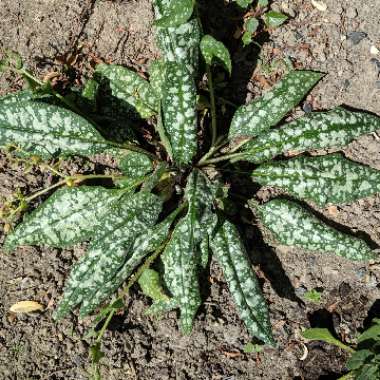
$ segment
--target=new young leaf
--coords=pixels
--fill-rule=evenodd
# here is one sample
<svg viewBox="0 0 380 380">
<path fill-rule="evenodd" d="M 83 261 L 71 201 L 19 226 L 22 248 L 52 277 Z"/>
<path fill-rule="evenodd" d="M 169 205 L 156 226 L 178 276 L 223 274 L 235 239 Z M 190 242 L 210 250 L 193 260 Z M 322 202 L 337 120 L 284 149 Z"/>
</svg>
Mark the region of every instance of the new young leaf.
<svg viewBox="0 0 380 380">
<path fill-rule="evenodd" d="M 24 220 L 7 238 L 5 244 L 5 249 L 12 250 L 19 245 L 44 245 L 61 248 L 76 244 L 83 241 L 87 240 L 93 236 L 95 228 L 101 224 L 103 219 L 110 211 L 112 206 L 119 200 L 122 195 L 121 190 L 110 190 L 100 187 L 94 187 L 83 186 L 76 188 L 65 187 L 57 191 L 45 202 L 28 216 Z"/>
<path fill-rule="evenodd" d="M 335 147 L 339 148 L 344 146 L 361 135 L 372 132 L 380 129 L 380 118 L 370 114 L 349 111 L 339 107 L 328 112 L 323 112 L 313 113 L 300 118 L 280 128 L 264 133 L 248 143 L 244 147 L 245 159 L 251 162 L 260 163 L 270 159 L 278 155 L 289 151 L 298 152 Z"/>
<path fill-rule="evenodd" d="M 343 233 L 329 226 L 318 219 L 310 212 L 306 210 L 296 203 L 283 199 L 275 199 L 263 205 L 255 207 L 259 217 L 264 226 L 271 232 L 278 243 L 288 246 L 300 247 L 306 250 L 331 253 L 353 260 L 367 260 L 375 258 L 375 254 L 364 241 L 352 236 Z"/>
<path fill-rule="evenodd" d="M 367 166 L 356 163 L 346 158 L 341 154 L 331 154 L 331 155 L 312 157 L 299 157 L 284 161 L 275 161 L 261 165 L 260 167 L 253 171 L 252 176 L 253 180 L 263 185 L 269 185 L 279 187 L 285 190 L 297 198 L 311 200 L 321 207 L 325 207 L 328 204 L 339 204 L 346 203 L 380 192 L 380 171 L 374 169 Z"/>
<path fill-rule="evenodd" d="M 213 37 L 209 35 L 205 35 L 201 40 L 200 47 L 203 57 L 208 65 L 212 64 L 214 60 L 221 62 L 225 69 L 231 74 L 232 68 L 232 64 L 229 51 L 228 50 L 223 43 L 217 40 Z"/>
<path fill-rule="evenodd" d="M 40 102 L 24 101 L 20 102 L 0 102 L 0 147 L 5 147 L 9 145 L 19 146 L 23 151 L 31 155 L 36 155 L 46 159 L 56 155 L 64 156 L 77 155 L 89 156 L 101 152 L 107 148 L 108 144 L 92 125 L 84 118 L 64 108 Z"/>
<path fill-rule="evenodd" d="M 274 341 L 272 335 L 267 306 L 255 275 L 252 269 L 244 247 L 242 243 L 238 232 L 235 226 L 226 220 L 219 226 L 215 234 L 210 241 L 210 245 L 214 255 L 222 268 L 231 293 L 235 301 L 241 318 L 244 322 L 251 335 L 258 338 L 264 342 L 273 345 Z"/>
<path fill-rule="evenodd" d="M 236 111 L 231 123 L 229 134 L 230 140 L 240 136 L 247 137 L 254 137 L 274 126 L 285 117 L 287 113 L 293 109 L 305 96 L 314 85 L 321 79 L 322 75 L 319 73 L 308 71 L 292 71 L 272 89 L 264 94 L 263 96 L 246 105 L 242 106 Z"/>
<path fill-rule="evenodd" d="M 99 64 L 96 68 L 96 73 L 100 75 L 103 78 L 109 80 L 109 85 L 112 91 L 112 95 L 135 108 L 142 118 L 149 118 L 157 112 L 157 108 L 158 100 L 150 84 L 136 73 L 122 66 L 115 65 Z"/>
</svg>

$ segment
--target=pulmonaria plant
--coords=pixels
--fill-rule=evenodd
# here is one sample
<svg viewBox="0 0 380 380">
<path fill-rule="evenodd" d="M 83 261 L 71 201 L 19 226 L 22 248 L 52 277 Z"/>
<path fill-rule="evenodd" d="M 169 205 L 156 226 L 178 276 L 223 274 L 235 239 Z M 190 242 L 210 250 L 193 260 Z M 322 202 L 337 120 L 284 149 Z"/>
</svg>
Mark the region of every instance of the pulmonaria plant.
<svg viewBox="0 0 380 380">
<path fill-rule="evenodd" d="M 233 172 L 243 160 L 250 162 L 252 182 L 278 187 L 288 194 L 261 204 L 252 198 L 249 204 L 261 225 L 278 243 L 313 251 L 333 253 L 354 260 L 367 260 L 376 256 L 366 242 L 332 228 L 299 202 L 300 198 L 322 208 L 334 204 L 344 204 L 380 191 L 380 172 L 349 160 L 341 153 L 313 156 L 302 153 L 318 149 L 341 148 L 357 137 L 380 129 L 380 118 L 369 114 L 354 112 L 341 108 L 326 112 L 314 112 L 274 129 L 321 78 L 322 74 L 309 71 L 291 71 L 271 90 L 252 102 L 237 108 L 227 135 L 221 134 L 217 124 L 217 100 L 213 91 L 212 64 L 221 63 L 230 73 L 231 62 L 227 47 L 209 35 L 204 35 L 192 0 L 156 0 L 154 6 L 156 16 L 155 27 L 161 58 L 150 65 L 149 80 L 122 66 L 98 64 L 94 78 L 88 81 L 82 93 L 64 97 L 34 78 L 21 66 L 4 61 L 3 65 L 27 77 L 35 89 L 6 96 L 0 100 L 0 144 L 5 148 L 13 145 L 17 157 L 50 160 L 58 157 L 87 156 L 102 153 L 114 156 L 121 174 L 112 173 L 65 175 L 54 170 L 61 178 L 48 188 L 23 199 L 23 205 L 54 188 L 60 188 L 29 215 L 6 237 L 5 249 L 12 250 L 21 245 L 39 245 L 62 248 L 89 241 L 88 250 L 74 266 L 66 282 L 64 294 L 53 315 L 59 320 L 78 307 L 81 318 L 92 313 L 115 293 L 128 278 L 136 279 L 142 274 L 139 282 L 143 290 L 155 300 L 148 312 L 156 313 L 179 308 L 181 329 L 189 334 L 201 302 L 199 274 L 207 268 L 211 253 L 222 268 L 237 309 L 250 334 L 268 344 L 274 344 L 267 306 L 237 227 L 229 220 L 224 211 L 228 196 L 228 188 L 223 182 L 223 170 L 227 164 Z M 205 66 L 210 97 L 209 114 L 199 122 L 197 86 Z M 159 254 L 161 260 L 160 273 L 146 268 Z M 141 128 L 141 119 L 149 119 L 150 123 Z M 96 185 L 83 182 L 97 180 Z M 210 125 L 210 134 L 203 126 Z M 132 119 L 140 118 L 140 125 Z"/>
</svg>

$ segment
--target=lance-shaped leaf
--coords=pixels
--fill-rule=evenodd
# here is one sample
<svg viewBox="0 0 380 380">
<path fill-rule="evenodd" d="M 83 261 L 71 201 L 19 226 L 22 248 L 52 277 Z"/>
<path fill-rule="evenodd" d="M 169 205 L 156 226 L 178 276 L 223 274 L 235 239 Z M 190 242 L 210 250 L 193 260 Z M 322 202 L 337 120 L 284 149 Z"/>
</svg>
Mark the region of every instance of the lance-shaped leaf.
<svg viewBox="0 0 380 380">
<path fill-rule="evenodd" d="M 189 20 L 192 15 L 193 11 L 193 0 L 159 0 L 155 2 L 160 14 L 159 18 L 155 21 L 155 25 L 162 27 L 176 27 L 184 23 Z"/>
<path fill-rule="evenodd" d="M 240 136 L 247 137 L 254 137 L 274 126 L 286 116 L 305 96 L 316 83 L 321 79 L 322 74 L 310 71 L 292 71 L 272 89 L 259 98 L 248 104 L 240 107 L 235 113 L 231 123 L 229 134 L 229 138 L 233 139 Z"/>
<path fill-rule="evenodd" d="M 72 188 L 66 187 L 57 191 L 45 202 L 29 215 L 25 217 L 23 222 L 7 237 L 5 244 L 6 249 L 11 250 L 20 245 L 44 245 L 61 248 L 66 247 L 87 240 L 93 236 L 94 230 L 97 226 L 101 225 L 104 218 L 110 211 L 111 207 L 119 200 L 123 193 L 119 190 L 110 190 L 100 187 L 90 186 L 81 186 Z"/>
<path fill-rule="evenodd" d="M 225 220 L 210 240 L 210 245 L 215 257 L 222 268 L 232 296 L 237 306 L 238 311 L 248 330 L 251 335 L 258 338 L 268 344 L 274 345 L 274 341 L 272 335 L 267 306 L 256 277 L 253 271 L 242 242 L 235 226 L 229 222 Z"/>
<path fill-rule="evenodd" d="M 153 170 L 152 162 L 148 156 L 144 154 L 136 152 L 130 152 L 123 155 L 118 159 L 118 166 L 122 172 L 122 174 L 128 178 L 124 178 L 119 180 L 115 180 L 115 183 L 120 187 L 128 187 L 134 184 L 137 180 L 142 179 L 146 176 L 146 174 Z"/>
<path fill-rule="evenodd" d="M 125 198 L 106 215 L 96 233 L 96 237 L 89 247 L 87 252 L 73 269 L 65 288 L 65 295 L 56 312 L 56 318 L 60 318 L 76 306 L 81 303 L 80 316 L 88 315 L 99 303 L 95 296 L 99 290 L 103 293 L 107 285 L 121 269 L 137 237 L 145 232 L 154 225 L 162 208 L 162 204 L 157 196 L 147 193 L 136 193 Z"/>
<path fill-rule="evenodd" d="M 96 73 L 109 81 L 109 85 L 112 91 L 112 95 L 135 108 L 142 118 L 149 118 L 157 112 L 157 108 L 158 100 L 149 83 L 136 73 L 122 66 L 115 65 L 99 64 L 96 68 Z"/>
<path fill-rule="evenodd" d="M 299 157 L 285 161 L 277 161 L 264 164 L 252 172 L 252 179 L 263 185 L 269 185 L 279 187 L 285 190 L 297 198 L 311 200 L 321 207 L 331 204 L 340 204 L 349 202 L 380 192 L 380 171 L 374 169 L 367 166 L 356 163 L 346 158 L 341 154 L 330 154 L 332 155 L 313 157 Z"/>
<path fill-rule="evenodd" d="M 187 23 L 183 24 L 179 27 L 161 28 L 157 28 L 156 35 L 157 43 L 161 51 L 164 61 L 181 63 L 186 66 L 186 67 L 193 76 L 198 72 L 199 60 L 199 46 L 201 35 L 199 23 L 195 18 Z"/>
<path fill-rule="evenodd" d="M 50 158 L 55 155 L 67 156 L 74 155 L 82 155 L 86 156 L 95 154 L 101 152 L 108 147 L 107 143 L 92 125 L 84 118 L 64 108 L 39 102 L 25 102 L 0 103 L 0 146 L 15 145 L 21 148 L 24 152 L 44 158 Z"/>
<path fill-rule="evenodd" d="M 168 63 L 164 94 L 162 102 L 162 111 L 163 123 L 171 143 L 174 159 L 179 164 L 189 164 L 196 153 L 197 149 L 197 117 L 196 108 L 197 96 L 194 80 L 188 70 L 182 64 L 174 63 Z"/>
<path fill-rule="evenodd" d="M 166 248 L 162 256 L 162 260 L 165 266 L 165 274 L 164 278 L 167 286 L 174 298 L 178 303 L 180 310 L 180 317 L 181 329 L 185 334 L 189 334 L 192 329 L 193 320 L 201 302 L 198 280 L 198 260 L 196 254 L 193 226 L 194 221 L 188 216 L 178 223 L 173 231 L 171 239 Z"/>
<path fill-rule="evenodd" d="M 336 147 L 343 147 L 359 136 L 380 129 L 380 118 L 370 114 L 354 112 L 349 111 L 339 107 L 328 112 L 319 112 L 310 114 L 300 118 L 278 129 L 274 129 L 257 137 L 257 139 L 251 141 L 244 147 L 245 159 L 251 162 L 260 163 L 270 159 L 280 154 L 285 153 L 290 151 L 294 153 L 303 151 Z"/>
<path fill-rule="evenodd" d="M 168 232 L 171 225 L 181 209 L 179 207 L 162 222 L 152 228 L 146 230 L 136 238 L 130 250 L 126 254 L 126 260 L 122 266 L 108 282 L 101 284 L 93 294 L 89 303 L 81 308 L 82 315 L 88 314 L 113 294 L 141 263 L 145 256 L 159 248 L 164 243 L 168 236 Z M 163 304 L 159 307 L 162 308 Z"/>
<path fill-rule="evenodd" d="M 335 254 L 351 260 L 368 260 L 374 258 L 375 255 L 369 246 L 362 240 L 347 234 L 345 234 L 329 226 L 318 219 L 310 212 L 306 210 L 294 202 L 282 199 L 275 199 L 261 206 L 256 206 L 259 217 L 264 226 L 272 233 L 274 238 L 281 244 L 288 246 L 300 247 L 306 250 Z"/>
<path fill-rule="evenodd" d="M 212 64 L 214 60 L 221 62 L 225 69 L 231 74 L 232 68 L 232 64 L 229 51 L 228 50 L 223 43 L 217 40 L 210 35 L 205 35 L 202 39 L 200 44 L 200 48 L 203 57 L 208 65 Z"/>
<path fill-rule="evenodd" d="M 185 192 L 185 197 L 188 202 L 188 211 L 186 216 L 178 223 L 173 232 L 171 239 L 161 257 L 165 267 L 165 272 L 164 279 L 169 290 L 180 308 L 181 314 L 180 322 L 182 330 L 186 333 L 190 333 L 192 328 L 193 319 L 201 302 L 198 281 L 198 269 L 201 260 L 199 249 L 199 245 L 204 238 L 206 234 L 211 233 L 216 222 L 216 218 L 211 209 L 213 194 L 212 190 L 208 184 L 207 178 L 198 170 L 194 170 L 189 177 Z"/>
<path fill-rule="evenodd" d="M 150 84 L 158 100 L 161 100 L 163 97 L 163 92 L 166 76 L 166 64 L 164 60 L 160 59 L 161 60 L 156 60 L 152 62 L 149 68 L 150 79 L 149 77 Z"/>
</svg>

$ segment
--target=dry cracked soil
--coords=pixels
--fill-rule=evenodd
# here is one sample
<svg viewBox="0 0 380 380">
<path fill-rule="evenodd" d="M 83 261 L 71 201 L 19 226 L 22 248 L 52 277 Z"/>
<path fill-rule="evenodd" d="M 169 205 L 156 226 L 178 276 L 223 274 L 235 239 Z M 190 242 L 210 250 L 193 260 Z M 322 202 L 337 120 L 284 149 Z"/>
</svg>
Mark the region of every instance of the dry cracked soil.
<svg viewBox="0 0 380 380">
<path fill-rule="evenodd" d="M 331 327 L 342 340 L 351 343 L 372 317 L 380 314 L 379 262 L 353 263 L 341 258 L 280 247 L 270 248 L 260 244 L 253 245 L 248 238 L 249 252 L 269 305 L 271 321 L 278 346 L 247 354 L 243 349 L 250 339 L 245 328 L 239 319 L 220 270 L 216 263 L 211 263 L 209 287 L 205 292 L 205 301 L 197 316 L 192 334 L 184 337 L 178 330 L 176 312 L 171 312 L 159 320 L 143 315 L 149 301 L 134 287 L 128 300 L 126 312 L 115 317 L 105 335 L 103 342 L 104 357 L 101 361 L 101 376 L 107 380 L 136 379 L 221 380 L 276 379 L 335 379 L 344 373 L 345 352 L 319 342 L 304 342 L 299 333 L 308 326 Z M 318 70 L 327 74 L 296 112 L 326 109 L 342 104 L 380 114 L 380 28 L 380 0 L 323 0 L 327 10 L 319 10 L 308 0 L 275 0 L 270 6 L 287 14 L 290 21 L 263 37 L 261 52 L 254 45 L 244 48 L 234 36 L 238 11 L 234 5 L 224 1 L 211 0 L 204 4 L 206 29 L 227 43 L 231 50 L 234 66 L 231 83 L 225 90 L 225 97 L 237 103 L 248 101 L 268 87 L 281 73 L 285 62 L 291 61 L 295 67 Z M 91 1 L 87 0 L 0 0 L 0 50 L 10 49 L 19 52 L 30 69 L 42 78 L 54 72 L 58 81 L 80 84 L 100 60 L 122 64 L 142 72 L 146 71 L 150 61 L 158 56 L 152 32 L 152 6 L 150 0 Z M 59 323 L 52 322 L 52 311 L 60 297 L 70 267 L 84 252 L 83 246 L 68 250 L 25 247 L 10 253 L 0 252 L 0 378 L 6 380 L 82 380 L 89 378 L 88 341 L 82 338 L 90 322 L 78 320 L 76 314 Z M 376 244 L 380 245 L 380 196 L 376 195 L 345 206 L 317 210 L 353 233 L 361 233 Z M 2 153 L 0 159 L 0 194 L 7 197 L 18 189 L 26 194 L 52 183 L 51 175 L 37 170 L 25 174 L 22 168 Z M 344 151 L 347 156 L 380 170 L 380 136 L 371 133 L 355 141 Z M 8 310 L 13 303 L 24 299 L 37 301 L 47 307 L 42 313 L 15 316 Z M 0 95 L 22 88 L 22 81 L 14 75 L 0 74 Z M 320 302 L 312 302 L 305 297 L 305 292 L 316 288 L 321 294 Z M 73 173 L 80 171 L 82 163 L 79 159 L 67 162 L 67 171 Z M 249 238 L 253 236 L 252 226 L 248 224 L 240 226 Z M 259 195 L 264 199 L 271 195 L 271 189 L 261 189 Z M 0 228 L 0 245 L 4 239 L 4 233 Z"/>
</svg>

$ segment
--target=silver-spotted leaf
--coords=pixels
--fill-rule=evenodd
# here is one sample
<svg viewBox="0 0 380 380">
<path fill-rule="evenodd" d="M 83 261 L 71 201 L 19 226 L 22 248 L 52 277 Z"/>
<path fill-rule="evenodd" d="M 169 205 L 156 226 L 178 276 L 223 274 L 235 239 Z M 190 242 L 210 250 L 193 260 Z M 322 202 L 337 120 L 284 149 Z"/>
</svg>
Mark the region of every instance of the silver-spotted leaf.
<svg viewBox="0 0 380 380">
<path fill-rule="evenodd" d="M 107 288 L 107 284 L 111 282 L 124 265 L 134 245 L 136 238 L 154 226 L 162 209 L 162 204 L 157 196 L 147 193 L 139 193 L 123 197 L 102 220 L 102 224 L 96 230 L 95 236 L 86 253 L 72 270 L 66 285 L 64 297 L 56 311 L 55 316 L 58 320 L 80 303 L 80 315 L 85 316 L 94 310 L 99 302 L 96 296 L 99 291 L 104 293 Z"/>
<path fill-rule="evenodd" d="M 164 82 L 165 84 L 166 74 L 166 64 L 164 60 L 160 59 L 161 60 L 156 60 L 152 62 L 149 68 L 150 79 L 149 77 L 150 84 L 158 100 L 161 100 L 163 96 Z"/>
<path fill-rule="evenodd" d="M 66 156 L 75 155 L 93 155 L 101 152 L 107 148 L 108 144 L 92 125 L 84 118 L 64 108 L 39 102 L 25 101 L 20 102 L 0 102 L 0 146 L 15 145 L 22 149 L 24 153 L 35 155 L 45 158 L 50 158 L 56 155 Z"/>
<path fill-rule="evenodd" d="M 200 45 L 200 49 L 203 57 L 205 61 L 208 65 L 212 64 L 214 60 L 221 62 L 225 69 L 231 74 L 232 68 L 232 64 L 229 51 L 228 50 L 223 43 L 217 40 L 210 35 L 205 35 L 202 39 Z"/>
<path fill-rule="evenodd" d="M 201 302 L 198 279 L 198 260 L 196 254 L 193 226 L 191 217 L 187 216 L 177 224 L 172 234 L 171 239 L 165 249 L 162 258 L 165 268 L 165 272 L 164 279 L 169 290 L 174 298 L 178 303 L 180 310 L 180 322 L 182 331 L 186 334 L 190 333 L 192 329 L 193 320 Z"/>
<path fill-rule="evenodd" d="M 280 154 L 285 153 L 290 151 L 294 153 L 303 151 L 336 147 L 343 147 L 360 135 L 376 131 L 380 128 L 380 118 L 370 114 L 349 111 L 342 108 L 337 108 L 327 112 L 318 112 L 307 115 L 287 124 L 280 128 L 274 129 L 259 136 L 244 146 L 245 159 L 251 162 L 260 163 L 270 159 Z"/>
<path fill-rule="evenodd" d="M 356 163 L 346 158 L 341 154 L 331 154 L 331 155 L 312 157 L 299 157 L 284 161 L 275 161 L 261 165 L 261 166 L 252 172 L 252 179 L 263 185 L 269 185 L 279 187 L 298 198 L 310 200 L 314 202 L 321 207 L 331 204 L 338 204 L 347 203 L 380 192 L 380 171 L 374 169 L 370 167 Z"/>
<path fill-rule="evenodd" d="M 186 66 L 186 67 L 192 75 L 196 75 L 198 71 L 199 61 L 199 45 L 201 37 L 201 31 L 199 23 L 197 19 L 194 19 L 178 27 L 162 28 L 157 28 L 156 35 L 157 43 L 161 51 L 163 57 L 166 62 L 174 62 L 181 63 Z"/>
<path fill-rule="evenodd" d="M 274 341 L 272 335 L 267 306 L 256 277 L 248 258 L 245 249 L 238 232 L 235 226 L 229 222 L 225 220 L 210 240 L 210 245 L 215 257 L 222 268 L 232 296 L 235 302 L 241 318 L 244 322 L 250 334 L 268 344 L 274 345 Z"/>
<path fill-rule="evenodd" d="M 23 222 L 8 236 L 5 242 L 5 248 L 11 250 L 20 245 L 43 245 L 60 248 L 65 247 L 87 240 L 92 237 L 94 233 L 94 229 L 102 223 L 104 217 L 109 213 L 111 208 L 119 199 L 122 195 L 121 190 L 109 190 L 102 187 L 89 186 L 81 186 L 72 188 L 66 187 L 57 191 L 45 202 L 29 215 L 25 217 Z"/>
<path fill-rule="evenodd" d="M 327 253 L 332 253 L 346 258 L 352 260 L 367 260 L 372 259 L 376 256 L 366 242 L 353 236 L 343 233 L 333 228 L 316 218 L 313 214 L 294 202 L 282 199 L 275 199 L 261 206 L 257 206 L 258 215 L 263 225 L 270 231 L 277 242 L 283 245 L 288 246 L 300 247 L 306 250 Z"/>
<path fill-rule="evenodd" d="M 305 96 L 310 90 L 322 77 L 320 73 L 309 71 L 292 71 L 272 89 L 259 98 L 248 104 L 240 107 L 235 113 L 231 123 L 229 134 L 229 138 L 233 139 L 240 136 L 247 137 L 254 137 L 274 126 L 286 116 Z"/>
<path fill-rule="evenodd" d="M 208 180 L 202 172 L 196 169 L 190 174 L 185 191 L 185 197 L 188 203 L 188 211 L 185 217 L 181 219 L 173 231 L 171 239 L 165 249 L 162 258 L 165 268 L 165 272 L 164 279 L 168 288 L 179 307 L 181 316 L 180 321 L 182 330 L 186 333 L 191 333 L 193 320 L 201 301 L 200 296 L 198 280 L 198 272 L 201 261 L 199 245 L 204 238 L 212 232 L 217 221 L 216 216 L 212 211 L 213 191 Z"/>
<path fill-rule="evenodd" d="M 135 72 L 132 71 L 122 66 L 117 65 L 99 64 L 96 68 L 96 73 L 97 73 L 109 81 L 109 85 L 112 91 L 112 95 L 135 108 L 142 118 L 149 118 L 157 112 L 157 108 L 158 100 L 152 88 L 148 82 Z"/>
<path fill-rule="evenodd" d="M 197 100 L 197 95 L 194 80 L 188 70 L 181 63 L 167 63 L 167 69 L 164 96 L 162 100 L 162 116 L 165 129 L 170 140 L 174 159 L 179 164 L 189 164 L 196 153 L 197 149 L 197 114 L 196 110 Z"/>
<path fill-rule="evenodd" d="M 9 104 L 13 103 L 29 101 L 33 100 L 34 96 L 33 92 L 29 90 L 22 90 L 12 93 L 10 93 L 4 96 L 0 97 L 0 103 L 3 104 Z"/>
<path fill-rule="evenodd" d="M 159 0 L 155 2 L 160 14 L 154 25 L 167 28 L 168 27 L 176 27 L 188 21 L 192 15 L 193 11 L 193 0 Z"/>
</svg>

